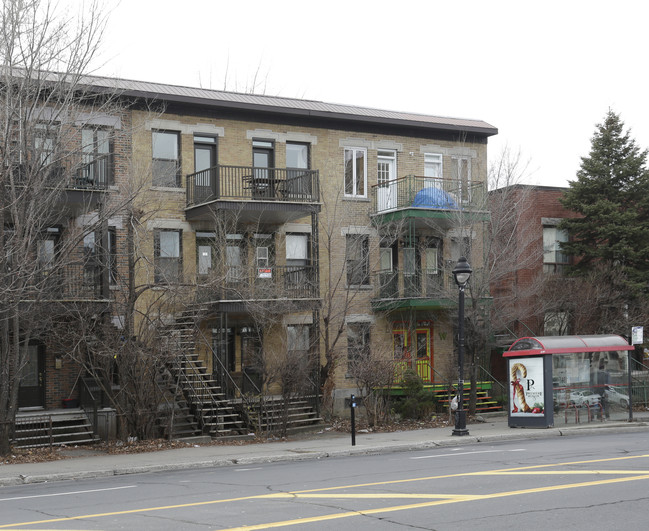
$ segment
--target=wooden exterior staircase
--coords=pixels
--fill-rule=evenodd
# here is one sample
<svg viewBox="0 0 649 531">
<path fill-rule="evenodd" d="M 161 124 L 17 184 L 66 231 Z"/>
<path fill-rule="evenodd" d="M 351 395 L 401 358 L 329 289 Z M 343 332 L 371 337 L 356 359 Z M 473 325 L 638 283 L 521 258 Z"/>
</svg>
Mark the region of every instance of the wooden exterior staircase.
<svg viewBox="0 0 649 531">
<path fill-rule="evenodd" d="M 258 398 L 255 402 L 247 405 L 247 415 L 255 431 L 275 433 L 282 432 L 286 434 L 312 430 L 323 424 L 323 419 L 319 417 L 311 402 L 305 398 L 297 397 L 286 400 L 280 396 L 267 396 Z"/>
<path fill-rule="evenodd" d="M 12 444 L 15 448 L 35 448 L 55 446 L 73 446 L 83 444 L 89 444 L 99 442 L 99 438 L 93 431 L 92 425 L 87 415 L 82 409 L 72 408 L 68 409 L 44 411 L 20 412 L 16 417 L 14 433 Z"/>
<path fill-rule="evenodd" d="M 496 401 L 491 395 L 491 385 L 486 385 L 482 382 L 478 382 L 476 393 L 476 413 L 481 413 L 502 411 L 503 406 Z M 437 401 L 446 412 L 449 406 L 448 391 L 445 389 L 433 390 L 433 395 L 437 397 Z M 465 387 L 463 394 L 464 409 L 468 410 L 470 397 L 470 387 Z"/>
</svg>

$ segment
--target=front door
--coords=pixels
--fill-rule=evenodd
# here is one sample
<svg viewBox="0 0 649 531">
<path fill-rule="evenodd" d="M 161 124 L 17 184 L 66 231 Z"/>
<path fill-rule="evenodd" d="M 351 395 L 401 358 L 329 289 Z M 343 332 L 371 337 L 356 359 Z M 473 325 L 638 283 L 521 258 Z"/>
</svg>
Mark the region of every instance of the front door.
<svg viewBox="0 0 649 531">
<path fill-rule="evenodd" d="M 21 372 L 21 378 L 18 399 L 18 407 L 22 408 L 33 407 L 44 407 L 45 376 L 44 359 L 44 348 L 39 345 L 28 345 L 24 353 L 25 359 L 25 363 Z"/>
<path fill-rule="evenodd" d="M 391 151 L 378 151 L 378 171 L 377 180 L 378 184 L 377 191 L 377 211 L 391 210 L 397 207 L 397 192 L 396 167 L 396 153 Z"/>
<path fill-rule="evenodd" d="M 236 353 L 235 340 L 235 335 L 232 328 L 223 328 L 221 329 L 213 329 L 213 348 L 215 356 L 213 371 L 213 376 L 218 386 L 225 391 L 228 397 L 232 396 L 234 392 L 230 383 L 230 379 L 227 375 L 234 372 L 236 367 L 235 358 Z"/>
<path fill-rule="evenodd" d="M 274 174 L 272 169 L 274 165 L 274 146 L 273 142 L 267 141 L 253 141 L 253 176 L 251 184 L 252 188 L 253 196 L 257 198 L 273 198 L 275 195 L 275 189 Z"/>
<path fill-rule="evenodd" d="M 217 155 L 216 150 L 217 146 L 215 137 L 197 136 L 194 139 L 195 176 L 196 198 L 204 200 L 213 196 L 217 196 L 216 169 L 216 163 Z"/>
<path fill-rule="evenodd" d="M 416 340 L 417 358 L 416 362 L 417 366 L 417 372 L 424 383 L 429 383 L 433 381 L 432 374 L 432 368 L 433 359 L 431 355 L 431 328 L 428 326 L 422 327 L 418 326 L 416 333 Z"/>
</svg>

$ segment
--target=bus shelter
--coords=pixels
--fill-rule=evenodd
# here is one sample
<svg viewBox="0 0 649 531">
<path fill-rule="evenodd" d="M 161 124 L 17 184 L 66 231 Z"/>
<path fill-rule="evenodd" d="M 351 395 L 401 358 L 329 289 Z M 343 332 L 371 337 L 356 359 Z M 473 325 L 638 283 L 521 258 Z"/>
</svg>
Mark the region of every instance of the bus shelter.
<svg viewBox="0 0 649 531">
<path fill-rule="evenodd" d="M 508 360 L 508 374 L 510 378 L 509 395 L 508 422 L 510 427 L 554 427 L 554 419 L 577 423 L 612 418 L 632 421 L 631 378 L 631 353 L 635 348 L 618 335 L 590 335 L 586 336 L 552 336 L 526 337 L 516 340 L 503 355 Z"/>
</svg>

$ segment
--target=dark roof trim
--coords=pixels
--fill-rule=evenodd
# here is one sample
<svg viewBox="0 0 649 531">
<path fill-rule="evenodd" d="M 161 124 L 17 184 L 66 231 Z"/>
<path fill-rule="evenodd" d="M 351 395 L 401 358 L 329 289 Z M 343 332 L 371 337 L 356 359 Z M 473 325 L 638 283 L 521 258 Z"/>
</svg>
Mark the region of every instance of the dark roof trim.
<svg viewBox="0 0 649 531">
<path fill-rule="evenodd" d="M 393 111 L 348 105 L 328 103 L 317 101 L 238 93 L 144 82 L 93 76 L 89 76 L 84 79 L 84 84 L 93 90 L 101 91 L 112 90 L 123 96 L 183 104 L 307 118 L 324 119 L 366 124 L 389 125 L 434 131 L 442 131 L 466 133 L 487 137 L 497 134 L 498 130 L 486 122 L 479 120 L 443 117 Z"/>
</svg>

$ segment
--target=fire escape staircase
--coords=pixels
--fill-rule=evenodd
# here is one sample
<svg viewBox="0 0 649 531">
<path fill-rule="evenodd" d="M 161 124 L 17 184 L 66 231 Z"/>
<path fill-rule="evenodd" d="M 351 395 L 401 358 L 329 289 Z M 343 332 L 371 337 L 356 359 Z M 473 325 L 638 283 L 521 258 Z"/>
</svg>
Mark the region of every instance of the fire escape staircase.
<svg viewBox="0 0 649 531">
<path fill-rule="evenodd" d="M 171 378 L 177 387 L 175 395 L 186 401 L 203 434 L 209 435 L 214 438 L 218 437 L 238 435 L 246 433 L 244 420 L 225 396 L 220 387 L 209 374 L 206 366 L 195 351 L 196 337 L 195 316 L 194 312 L 187 311 L 182 313 L 168 329 L 169 343 L 174 346 L 174 355 L 168 366 Z"/>
</svg>

